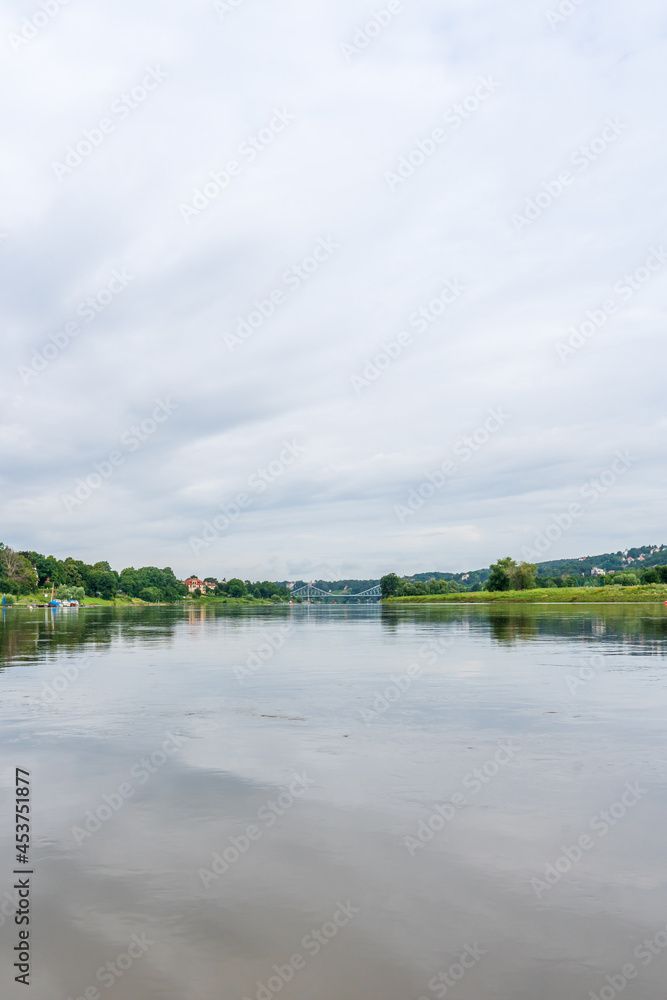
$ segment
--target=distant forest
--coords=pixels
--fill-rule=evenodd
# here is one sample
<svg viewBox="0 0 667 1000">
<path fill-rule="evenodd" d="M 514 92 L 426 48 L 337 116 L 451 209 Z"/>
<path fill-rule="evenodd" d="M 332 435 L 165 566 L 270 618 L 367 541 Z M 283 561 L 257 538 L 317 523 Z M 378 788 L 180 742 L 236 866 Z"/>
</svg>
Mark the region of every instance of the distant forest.
<svg viewBox="0 0 667 1000">
<path fill-rule="evenodd" d="M 86 596 L 111 600 L 120 595 L 141 599 L 151 603 L 175 601 L 188 596 L 188 590 L 169 567 L 128 567 L 117 573 L 106 560 L 90 564 L 71 557 L 62 560 L 33 551 L 15 551 L 0 542 L 0 592 L 19 595 L 35 593 L 43 588 L 83 591 Z M 536 569 L 538 585 L 590 585 L 599 581 L 590 574 L 594 567 L 611 574 L 623 574 L 622 579 L 630 583 L 634 574 L 637 582 L 651 582 L 651 568 L 667 563 L 667 545 L 649 545 L 618 552 L 538 563 Z M 404 577 L 406 592 L 423 592 L 483 590 L 491 574 L 491 567 L 462 573 L 427 572 Z M 284 600 L 309 581 L 251 582 L 234 578 L 227 581 L 208 576 L 205 582 L 212 583 L 209 595 Z M 380 579 L 348 579 L 335 581 L 311 580 L 319 589 L 336 594 L 358 594 L 380 584 Z"/>
</svg>

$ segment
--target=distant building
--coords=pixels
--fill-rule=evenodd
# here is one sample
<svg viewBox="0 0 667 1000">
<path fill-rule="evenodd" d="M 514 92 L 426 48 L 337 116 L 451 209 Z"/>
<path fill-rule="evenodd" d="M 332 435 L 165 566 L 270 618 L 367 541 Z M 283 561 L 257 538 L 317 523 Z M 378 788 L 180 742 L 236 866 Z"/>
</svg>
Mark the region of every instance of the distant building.
<svg viewBox="0 0 667 1000">
<path fill-rule="evenodd" d="M 591 570 L 591 577 L 602 577 L 606 576 L 606 572 L 603 568 L 593 567 Z"/>
<path fill-rule="evenodd" d="M 208 589 L 215 590 L 215 585 L 201 580 L 194 577 L 192 577 L 183 582 L 186 587 L 187 587 L 189 592 L 192 593 L 197 590 L 204 591 Z"/>
<path fill-rule="evenodd" d="M 627 558 L 627 562 L 630 563 L 634 562 L 636 560 L 632 557 L 628 556 Z"/>
</svg>

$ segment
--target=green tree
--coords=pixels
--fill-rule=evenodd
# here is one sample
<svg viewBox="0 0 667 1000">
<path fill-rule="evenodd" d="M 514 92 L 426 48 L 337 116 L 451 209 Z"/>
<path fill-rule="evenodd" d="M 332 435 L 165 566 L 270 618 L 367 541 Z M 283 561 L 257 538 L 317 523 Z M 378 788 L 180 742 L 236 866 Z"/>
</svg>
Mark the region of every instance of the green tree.
<svg viewBox="0 0 667 1000">
<path fill-rule="evenodd" d="M 229 597 L 240 598 L 246 596 L 246 587 L 243 581 L 237 578 L 232 578 L 227 585 Z"/>
<path fill-rule="evenodd" d="M 614 582 L 616 585 L 627 586 L 635 586 L 639 584 L 639 578 L 635 572 L 630 571 L 616 573 L 614 576 Z"/>
<path fill-rule="evenodd" d="M 382 598 L 386 598 L 394 596 L 399 596 L 401 585 L 401 580 L 395 573 L 391 573 L 382 577 L 380 581 L 381 594 Z"/>
<path fill-rule="evenodd" d="M 29 559 L 17 552 L 3 545 L 0 551 L 0 576 L 3 580 L 8 581 L 18 594 L 27 594 L 35 590 L 38 584 L 38 575 Z"/>
<path fill-rule="evenodd" d="M 516 570 L 516 562 L 510 557 L 505 557 L 490 566 L 491 573 L 485 587 L 487 591 L 507 591 L 511 589 L 511 573 Z"/>
<path fill-rule="evenodd" d="M 522 562 L 509 573 L 512 590 L 525 590 L 534 589 L 536 585 L 535 580 L 537 572 L 537 566 L 526 562 Z"/>
<path fill-rule="evenodd" d="M 69 601 L 74 600 L 81 602 L 84 598 L 86 596 L 83 588 L 67 585 L 61 585 L 56 589 L 55 594 L 56 598 Z"/>
</svg>

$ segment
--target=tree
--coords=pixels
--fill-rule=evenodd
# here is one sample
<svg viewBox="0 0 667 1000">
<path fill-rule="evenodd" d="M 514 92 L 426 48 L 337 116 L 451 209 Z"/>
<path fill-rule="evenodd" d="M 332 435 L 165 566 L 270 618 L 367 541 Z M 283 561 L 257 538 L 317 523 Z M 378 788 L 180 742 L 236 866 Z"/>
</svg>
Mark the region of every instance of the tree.
<svg viewBox="0 0 667 1000">
<path fill-rule="evenodd" d="M 20 593 L 29 593 L 37 588 L 38 576 L 31 562 L 24 556 L 7 547 L 3 546 L 1 552 L 1 560 L 2 576 Z"/>
<path fill-rule="evenodd" d="M 381 594 L 382 598 L 386 598 L 394 596 L 399 596 L 401 587 L 401 580 L 395 573 L 391 573 L 382 577 L 380 581 Z"/>
<path fill-rule="evenodd" d="M 537 566 L 523 561 L 520 565 L 515 567 L 510 573 L 510 578 L 512 589 L 517 590 L 525 590 L 534 589 L 536 585 L 535 580 L 537 570 Z"/>
<path fill-rule="evenodd" d="M 614 582 L 616 585 L 629 586 L 635 586 L 639 584 L 639 578 L 635 572 L 631 571 L 616 573 L 614 577 Z"/>
<path fill-rule="evenodd" d="M 516 570 L 516 562 L 510 557 L 504 557 L 490 567 L 491 571 L 489 578 L 486 584 L 486 591 L 507 591 L 511 589 L 511 573 Z"/>
<path fill-rule="evenodd" d="M 83 588 L 66 585 L 61 585 L 56 589 L 55 596 L 61 600 L 75 600 L 80 602 L 84 600 L 85 592 Z"/>
<path fill-rule="evenodd" d="M 229 596 L 236 598 L 240 598 L 246 596 L 246 587 L 243 581 L 237 578 L 233 578 L 229 582 L 227 586 Z"/>
</svg>

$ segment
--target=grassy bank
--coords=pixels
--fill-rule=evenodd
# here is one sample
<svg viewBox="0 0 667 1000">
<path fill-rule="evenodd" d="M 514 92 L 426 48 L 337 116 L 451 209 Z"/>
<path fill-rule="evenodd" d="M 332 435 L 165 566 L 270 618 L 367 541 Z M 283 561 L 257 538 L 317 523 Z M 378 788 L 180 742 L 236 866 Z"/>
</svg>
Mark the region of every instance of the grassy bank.
<svg viewBox="0 0 667 1000">
<path fill-rule="evenodd" d="M 174 602 L 160 602 L 163 606 L 167 604 L 186 607 L 202 607 L 221 604 L 234 605 L 267 605 L 282 604 L 286 602 L 260 598 L 204 597 L 200 598 L 188 598 Z M 120 596 L 112 600 L 98 598 L 86 597 L 80 604 L 84 607 L 127 607 L 131 606 L 144 607 L 153 606 L 149 603 L 138 598 Z M 45 599 L 43 593 L 31 595 L 21 595 L 12 607 L 26 607 L 33 605 L 48 603 L 49 598 Z"/>
<path fill-rule="evenodd" d="M 667 584 L 650 584 L 649 585 L 629 586 L 554 588 L 519 591 L 475 592 L 390 598 L 384 599 L 383 603 L 428 604 L 451 603 L 461 604 L 500 603 L 525 604 L 530 603 L 639 603 L 664 604 L 667 600 Z"/>
<path fill-rule="evenodd" d="M 107 607 L 130 606 L 148 606 L 146 602 L 138 598 L 122 597 L 118 597 L 113 600 L 108 600 L 100 598 L 85 597 L 81 604 L 83 606 L 102 606 Z M 32 595 L 22 595 L 17 598 L 13 607 L 26 607 L 30 605 L 45 604 L 50 600 L 50 596 L 45 599 L 43 591 Z"/>
</svg>

